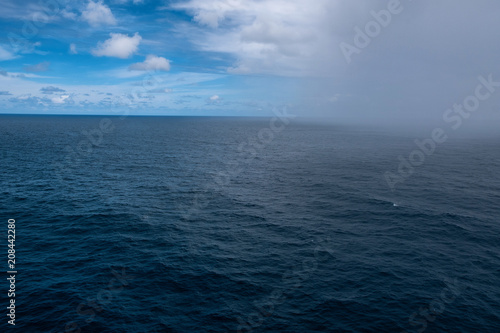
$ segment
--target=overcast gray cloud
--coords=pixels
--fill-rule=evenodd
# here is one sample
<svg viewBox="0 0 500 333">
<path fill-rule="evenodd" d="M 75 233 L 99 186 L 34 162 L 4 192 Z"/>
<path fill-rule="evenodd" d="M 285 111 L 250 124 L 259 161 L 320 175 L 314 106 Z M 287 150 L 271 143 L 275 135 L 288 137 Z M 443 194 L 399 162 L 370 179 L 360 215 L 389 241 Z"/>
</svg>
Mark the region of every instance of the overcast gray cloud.
<svg viewBox="0 0 500 333">
<path fill-rule="evenodd" d="M 336 18 L 324 23 L 326 33 L 331 39 L 318 48 L 314 61 L 310 63 L 312 72 L 322 73 L 323 79 L 309 79 L 303 93 L 304 106 L 313 114 L 362 122 L 399 123 L 435 123 L 440 120 L 444 111 L 455 103 L 460 103 L 477 86 L 478 76 L 491 74 L 500 82 L 498 57 L 500 44 L 495 42 L 500 25 L 500 3 L 492 0 L 463 1 L 399 1 L 398 14 L 391 14 L 390 20 L 380 21 L 392 1 L 359 1 L 338 3 Z M 500 94 L 484 102 L 481 117 L 498 119 L 498 112 L 488 106 L 500 98 Z M 352 53 L 349 62 L 341 46 L 343 42 L 357 48 L 357 53 Z M 330 99 L 337 94 L 345 96 L 334 101 Z M 373 29 L 367 33 L 366 28 Z"/>
</svg>

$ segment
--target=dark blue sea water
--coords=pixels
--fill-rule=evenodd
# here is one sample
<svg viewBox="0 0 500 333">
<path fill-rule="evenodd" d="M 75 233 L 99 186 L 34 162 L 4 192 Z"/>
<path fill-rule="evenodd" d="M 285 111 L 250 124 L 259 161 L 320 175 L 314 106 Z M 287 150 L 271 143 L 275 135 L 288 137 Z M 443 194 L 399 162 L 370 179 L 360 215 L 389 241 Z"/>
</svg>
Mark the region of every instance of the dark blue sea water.
<svg viewBox="0 0 500 333">
<path fill-rule="evenodd" d="M 500 332 L 500 208 L 500 138 L 449 138 L 392 192 L 383 174 L 397 171 L 400 156 L 407 157 L 415 149 L 414 136 L 353 127 L 309 124 L 298 119 L 270 124 L 270 119 L 241 118 L 117 117 L 0 116 L 0 214 L 5 235 L 0 252 L 6 255 L 2 268 L 7 271 L 7 219 L 16 219 L 16 329 L 20 332 L 421 332 Z M 1 284 L 2 332 L 7 332 L 7 280 Z"/>
</svg>

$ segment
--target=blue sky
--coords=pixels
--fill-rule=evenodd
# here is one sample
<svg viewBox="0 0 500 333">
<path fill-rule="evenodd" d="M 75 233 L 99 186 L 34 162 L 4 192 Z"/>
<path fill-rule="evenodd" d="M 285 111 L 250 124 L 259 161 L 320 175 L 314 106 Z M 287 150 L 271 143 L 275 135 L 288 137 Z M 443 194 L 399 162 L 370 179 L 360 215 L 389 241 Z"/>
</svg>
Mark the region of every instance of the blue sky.
<svg viewBox="0 0 500 333">
<path fill-rule="evenodd" d="M 291 105 L 298 80 L 286 66 L 268 66 L 264 69 L 258 62 L 265 59 L 254 59 L 247 44 L 229 45 L 236 37 L 233 32 L 241 29 L 242 21 L 250 19 L 266 8 L 252 7 L 237 11 L 231 8 L 220 8 L 226 1 L 213 2 L 213 8 L 204 9 L 206 1 L 174 1 L 138 0 L 94 1 L 39 0 L 33 1 L 1 1 L 0 26 L 3 32 L 0 44 L 0 112 L 47 113 L 99 113 L 120 112 L 125 108 L 133 113 L 144 114 L 181 114 L 265 115 L 272 106 Z"/>
<path fill-rule="evenodd" d="M 294 114 L 363 122 L 439 122 L 445 110 L 466 97 L 477 83 L 478 77 L 492 75 L 500 79 L 498 31 L 500 27 L 500 2 L 493 0 L 467 1 L 463 0 L 421 1 L 398 0 L 116 0 L 0 0 L 0 113 L 69 113 L 106 114 L 127 111 L 132 114 L 185 115 L 271 115 L 273 107 L 287 106 Z M 483 104 L 484 111 L 476 119 L 498 119 L 498 99 L 492 98 Z"/>
</svg>

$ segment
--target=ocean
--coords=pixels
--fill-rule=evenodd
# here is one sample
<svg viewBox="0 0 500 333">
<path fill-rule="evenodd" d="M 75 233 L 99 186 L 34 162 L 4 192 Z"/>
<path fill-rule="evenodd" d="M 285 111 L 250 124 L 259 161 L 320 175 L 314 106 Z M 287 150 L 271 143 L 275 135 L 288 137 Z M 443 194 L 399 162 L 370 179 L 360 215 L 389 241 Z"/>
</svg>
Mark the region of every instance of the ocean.
<svg viewBox="0 0 500 333">
<path fill-rule="evenodd" d="M 418 152 L 414 134 L 354 126 L 310 123 L 299 119 L 197 117 L 18 116 L 0 115 L 0 214 L 4 231 L 4 268 L 7 272 L 7 220 L 16 219 L 16 295 L 15 328 L 20 332 L 444 332 L 500 332 L 500 227 L 498 202 L 500 198 L 500 137 L 451 137 L 439 146 L 428 143 Z M 2 284 L 3 332 L 7 332 L 8 280 Z"/>
</svg>

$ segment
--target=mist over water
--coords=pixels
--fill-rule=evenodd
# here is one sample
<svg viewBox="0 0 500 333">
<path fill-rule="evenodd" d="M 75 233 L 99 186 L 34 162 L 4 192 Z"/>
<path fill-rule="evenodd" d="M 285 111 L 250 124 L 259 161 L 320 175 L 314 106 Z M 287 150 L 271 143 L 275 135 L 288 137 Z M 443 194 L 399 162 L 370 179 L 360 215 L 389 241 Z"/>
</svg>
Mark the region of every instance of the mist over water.
<svg viewBox="0 0 500 333">
<path fill-rule="evenodd" d="M 412 133 L 389 132 L 365 126 L 315 124 L 297 118 L 274 122 L 269 118 L 131 117 L 122 120 L 115 117 L 79 117 L 0 116 L 1 180 L 0 213 L 17 219 L 19 272 L 18 328 L 24 332 L 65 332 L 77 326 L 83 332 L 306 332 L 318 331 L 367 332 L 497 332 L 500 328 L 498 215 L 500 157 L 497 138 L 451 138 L 429 154 L 422 152 L 425 162 L 398 170 L 401 156 L 410 163 L 420 161 L 409 157 L 416 147 Z M 401 180 L 391 189 L 384 174 L 391 172 Z M 108 129 L 99 135 L 94 129 Z"/>
<path fill-rule="evenodd" d="M 475 110 L 456 133 L 460 135 L 493 133 L 497 130 L 500 119 L 500 75 L 497 64 L 498 45 L 491 44 L 499 24 L 497 18 L 500 7 L 497 2 L 488 0 L 472 3 L 461 1 L 401 1 L 330 2 L 330 11 L 335 18 L 325 16 L 324 33 L 319 35 L 321 43 L 309 65 L 316 72 L 314 77 L 302 78 L 303 82 L 298 109 L 301 115 L 352 124 L 381 126 L 391 130 L 422 130 L 445 126 L 443 119 L 445 112 L 455 106 L 468 104 Z M 478 84 L 483 84 L 485 80 L 491 83 L 477 91 Z M 479 101 L 467 99 L 479 93 Z M 478 108 L 473 107 L 478 102 Z"/>
</svg>

